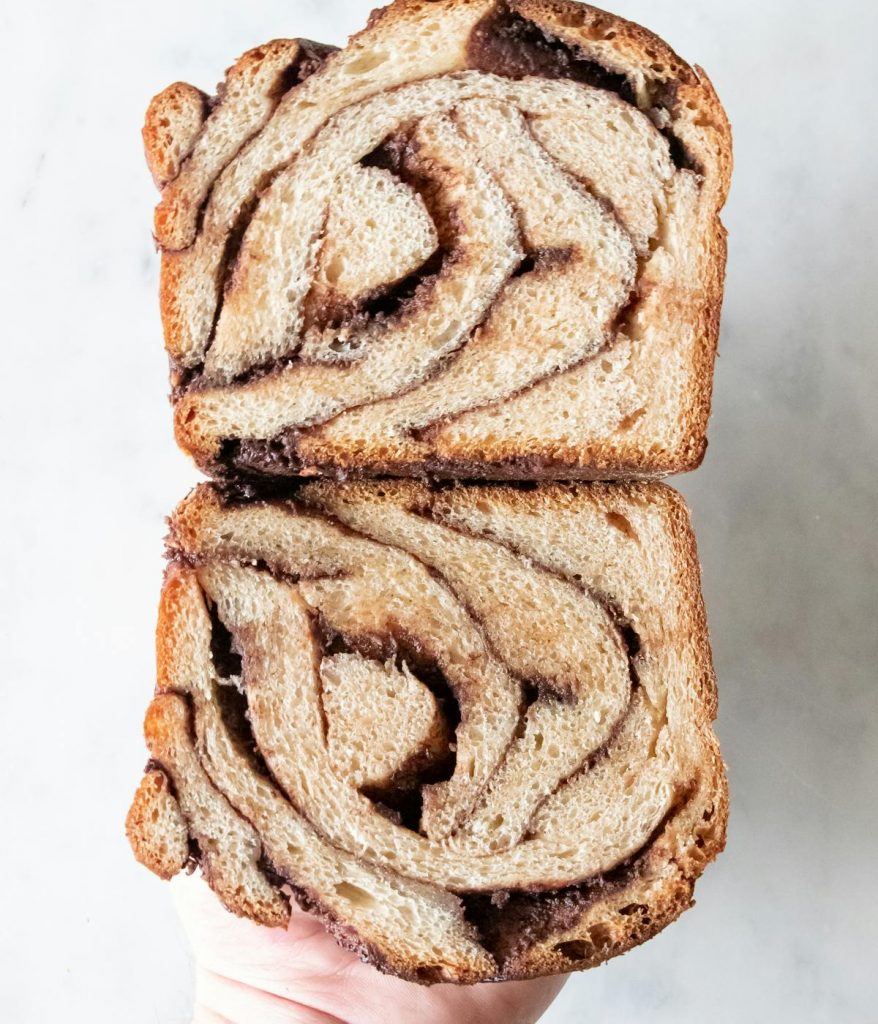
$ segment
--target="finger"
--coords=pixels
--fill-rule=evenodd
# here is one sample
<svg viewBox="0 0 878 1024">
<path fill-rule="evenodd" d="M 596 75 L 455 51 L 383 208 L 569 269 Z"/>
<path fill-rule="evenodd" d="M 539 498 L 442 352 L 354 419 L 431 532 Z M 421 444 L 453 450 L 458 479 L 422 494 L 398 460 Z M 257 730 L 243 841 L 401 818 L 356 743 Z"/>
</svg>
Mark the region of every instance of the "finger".
<svg viewBox="0 0 878 1024">
<path fill-rule="evenodd" d="M 367 1024 L 407 1024 L 412 1020 L 424 1024 L 529 1024 L 539 1019 L 567 979 L 563 977 L 470 986 L 440 985 L 425 987 L 384 975 L 337 945 L 318 919 L 293 906 L 288 930 L 268 929 L 232 915 L 221 906 L 200 877 L 182 877 L 171 883 L 175 901 L 200 969 L 199 1002 L 214 1012 L 224 1012 L 234 1020 L 262 1020 L 261 1016 L 229 1013 L 230 1005 L 218 1000 L 234 996 L 234 1006 L 254 1001 L 259 991 L 282 1001 L 270 1005 L 271 1014 L 301 1012 L 303 1007 L 320 1014 L 314 1021 L 339 1020 Z"/>
<path fill-rule="evenodd" d="M 345 1024 L 336 1017 L 314 1009 L 295 1000 L 283 998 L 272 993 L 248 986 L 236 981 L 214 975 L 209 972 L 198 972 L 196 989 L 196 1007 L 193 1024 L 233 1024 L 237 1022 L 258 1022 L 262 1024 Z"/>
<path fill-rule="evenodd" d="M 266 928 L 231 914 L 219 903 L 201 878 L 193 876 L 176 878 L 171 885 L 176 907 L 198 963 L 214 973 L 269 990 L 338 971 L 350 963 L 357 963 L 356 958 L 339 947 L 317 919 L 293 906 L 288 929 Z"/>
</svg>

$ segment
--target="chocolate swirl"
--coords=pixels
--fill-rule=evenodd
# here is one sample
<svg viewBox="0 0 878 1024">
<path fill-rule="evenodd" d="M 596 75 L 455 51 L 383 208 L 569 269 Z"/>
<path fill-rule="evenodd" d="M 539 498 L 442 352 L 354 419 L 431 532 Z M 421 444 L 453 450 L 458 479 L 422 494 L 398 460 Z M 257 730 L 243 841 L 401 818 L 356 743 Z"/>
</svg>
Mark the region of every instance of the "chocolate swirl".
<svg viewBox="0 0 878 1024">
<path fill-rule="evenodd" d="M 286 892 L 325 917 L 338 937 L 390 972 L 424 981 L 520 977 L 590 965 L 640 942 L 688 906 L 695 878 L 721 845 L 725 818 L 724 780 L 710 729 L 713 694 L 693 553 L 681 501 L 661 486 L 430 489 L 420 484 L 307 485 L 285 502 L 228 502 L 208 486 L 197 489 L 172 517 L 172 548 L 159 622 L 159 686 L 145 725 L 152 761 L 129 817 L 129 834 L 138 857 L 166 878 L 182 867 L 191 851 L 225 906 L 269 925 L 286 921 Z"/>
<path fill-rule="evenodd" d="M 520 0 L 514 3 L 398 0 L 339 52 L 281 40 L 241 57 L 213 105 L 179 85 L 157 98 L 147 120 L 147 149 L 163 188 L 155 225 L 162 258 L 162 305 L 166 342 L 174 365 L 176 433 L 180 443 L 210 472 L 288 475 L 315 468 L 330 473 L 436 473 L 467 476 L 602 475 L 626 466 L 642 471 L 689 467 L 702 453 L 724 252 L 718 217 L 728 179 L 728 128 L 708 83 L 645 31 L 575 3 Z"/>
</svg>

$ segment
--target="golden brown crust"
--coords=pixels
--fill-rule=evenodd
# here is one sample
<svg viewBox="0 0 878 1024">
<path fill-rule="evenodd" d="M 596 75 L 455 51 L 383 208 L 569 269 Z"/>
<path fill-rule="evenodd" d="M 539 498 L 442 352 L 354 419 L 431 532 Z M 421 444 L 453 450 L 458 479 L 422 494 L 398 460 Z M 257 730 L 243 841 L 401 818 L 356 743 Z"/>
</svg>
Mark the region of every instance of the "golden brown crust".
<svg viewBox="0 0 878 1024">
<path fill-rule="evenodd" d="M 186 866 L 189 855 L 188 832 L 184 818 L 173 795 L 166 775 L 160 769 L 150 768 L 145 772 L 126 817 L 126 834 L 136 859 L 154 873 L 164 879 L 170 879 Z"/>
<path fill-rule="evenodd" d="M 186 83 L 179 82 L 173 84 L 154 97 L 148 107 L 142 131 L 146 160 L 157 187 L 161 188 L 179 173 L 182 162 L 190 153 L 207 114 L 208 97 L 200 90 Z"/>
</svg>

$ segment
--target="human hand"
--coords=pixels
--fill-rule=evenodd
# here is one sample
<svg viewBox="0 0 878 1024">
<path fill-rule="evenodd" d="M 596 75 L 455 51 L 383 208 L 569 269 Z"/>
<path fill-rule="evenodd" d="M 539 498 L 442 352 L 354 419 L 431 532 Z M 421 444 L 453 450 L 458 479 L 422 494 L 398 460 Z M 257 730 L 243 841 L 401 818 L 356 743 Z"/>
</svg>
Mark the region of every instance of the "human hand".
<svg viewBox="0 0 878 1024">
<path fill-rule="evenodd" d="M 200 878 L 183 876 L 172 883 L 176 905 L 193 950 L 196 970 L 194 1024 L 421 1024 L 534 1024 L 553 1000 L 566 980 L 562 977 L 471 986 L 439 985 L 424 987 L 382 974 L 336 944 L 317 919 L 294 907 L 287 931 L 262 927 L 228 913 Z"/>
</svg>

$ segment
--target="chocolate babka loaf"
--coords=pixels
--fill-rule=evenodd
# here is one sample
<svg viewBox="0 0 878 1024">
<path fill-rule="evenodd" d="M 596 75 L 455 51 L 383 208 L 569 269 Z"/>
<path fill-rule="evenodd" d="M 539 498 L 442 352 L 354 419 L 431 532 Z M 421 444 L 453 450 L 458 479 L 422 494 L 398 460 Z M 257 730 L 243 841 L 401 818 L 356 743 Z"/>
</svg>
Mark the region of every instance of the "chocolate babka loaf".
<svg viewBox="0 0 878 1024">
<path fill-rule="evenodd" d="M 149 162 L 161 190 L 154 231 L 162 253 L 161 300 L 178 442 L 211 475 L 425 475 L 466 478 L 609 478 L 658 475 L 696 467 L 704 451 L 725 259 L 725 234 L 718 218 L 729 184 L 731 154 L 728 122 L 706 75 L 683 62 L 658 37 L 620 18 L 568 0 L 395 0 L 341 50 L 282 39 L 248 52 L 231 68 L 213 100 L 188 85 L 174 84 L 151 103 L 144 132 Z"/>
<path fill-rule="evenodd" d="M 724 843 L 727 804 L 724 772 L 712 730 L 715 693 L 694 545 L 683 500 L 662 484 L 430 485 L 414 481 L 302 482 L 282 500 L 254 500 L 201 484 L 173 514 L 158 631 L 158 687 L 144 726 L 151 758 L 127 820 L 136 857 L 164 878 L 195 862 L 226 908 L 267 925 L 285 925 L 292 900 L 321 917 L 337 939 L 385 971 L 421 982 L 521 979 L 595 965 L 649 938 L 691 905 L 694 881 Z"/>
</svg>

